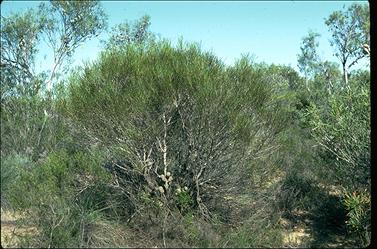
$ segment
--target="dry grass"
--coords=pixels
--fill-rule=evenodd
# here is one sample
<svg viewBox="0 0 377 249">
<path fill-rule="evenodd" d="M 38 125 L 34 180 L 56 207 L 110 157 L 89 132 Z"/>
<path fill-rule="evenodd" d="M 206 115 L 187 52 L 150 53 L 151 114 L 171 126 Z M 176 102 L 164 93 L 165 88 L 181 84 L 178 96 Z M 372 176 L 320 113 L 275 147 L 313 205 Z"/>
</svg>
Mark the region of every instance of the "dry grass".
<svg viewBox="0 0 377 249">
<path fill-rule="evenodd" d="M 291 221 L 287 219 L 283 218 L 281 218 L 279 222 L 281 222 L 280 223 L 284 229 L 283 234 L 283 246 L 286 247 L 306 247 L 308 244 L 311 239 L 312 241 L 311 234 L 312 232 L 310 227 L 304 223 L 295 224 Z"/>
<path fill-rule="evenodd" d="M 310 239 L 310 232 L 308 228 L 304 228 L 303 227 L 299 228 L 295 228 L 294 230 L 286 232 L 287 233 L 283 234 L 283 242 L 285 246 L 289 245 L 290 246 L 298 247 L 302 247 L 303 243 L 304 245 L 308 239 L 309 237 Z"/>
<path fill-rule="evenodd" d="M 21 227 L 17 226 L 17 220 L 24 218 L 25 214 L 15 213 L 7 210 L 7 211 L 2 209 L 1 212 L 1 246 L 4 248 L 17 248 L 19 243 L 18 236 L 30 235 L 34 234 L 38 231 L 35 227 L 29 226 L 25 226 Z"/>
<path fill-rule="evenodd" d="M 89 232 L 89 236 L 87 244 L 82 246 L 92 248 L 106 248 L 110 247 L 114 248 L 141 247 L 146 247 L 150 248 L 154 247 L 156 243 L 150 240 L 135 231 L 125 227 L 125 226 L 108 221 L 101 220 L 94 223 Z M 1 210 L 1 248 L 20 248 L 20 242 L 19 238 L 26 235 L 32 236 L 37 233 L 37 228 L 30 226 L 20 226 L 16 223 L 19 219 L 25 218 L 25 214 L 16 213 L 11 211 Z"/>
<path fill-rule="evenodd" d="M 309 247 L 312 245 L 322 245 L 330 248 L 346 246 L 346 238 L 341 234 L 334 234 L 331 239 L 323 239 L 323 242 L 317 242 L 322 239 L 318 237 L 325 231 L 317 231 L 319 228 L 315 226 L 315 220 L 311 214 L 305 211 L 299 210 L 291 210 L 292 218 L 279 218 L 279 224 L 282 229 L 282 247 L 298 248 Z M 155 248 L 163 246 L 157 238 L 153 238 L 148 234 L 144 234 L 142 230 L 132 229 L 121 224 L 115 224 L 112 222 L 104 220 L 99 220 L 93 224 L 89 233 L 89 240 L 86 246 L 93 247 L 141 247 Z M 17 248 L 18 242 L 18 235 L 32 235 L 37 232 L 36 228 L 31 226 L 17 226 L 17 220 L 25 217 L 25 215 L 8 211 L 1 210 L 1 247 Z M 265 181 L 262 188 L 266 191 L 275 185 L 279 185 L 284 178 L 283 172 L 276 172 L 275 177 L 270 178 Z M 239 198 L 234 198 L 234 196 L 223 196 L 228 201 L 234 201 L 241 205 L 247 204 L 250 208 L 255 207 L 249 196 L 239 196 Z M 333 186 L 329 186 L 318 184 L 324 192 L 331 196 L 339 196 L 341 193 L 340 189 Z M 168 241 L 169 246 L 178 245 L 179 240 Z M 179 244 L 179 247 L 185 247 L 185 244 Z"/>
</svg>

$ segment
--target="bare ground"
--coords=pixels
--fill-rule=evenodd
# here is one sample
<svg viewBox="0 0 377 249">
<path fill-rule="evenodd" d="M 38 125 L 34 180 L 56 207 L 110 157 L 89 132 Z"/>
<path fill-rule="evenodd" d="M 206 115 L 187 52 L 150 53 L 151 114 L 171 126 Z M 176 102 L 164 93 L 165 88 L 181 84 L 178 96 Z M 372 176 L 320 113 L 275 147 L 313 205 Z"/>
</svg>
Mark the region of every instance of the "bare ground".
<svg viewBox="0 0 377 249">
<path fill-rule="evenodd" d="M 280 222 L 286 230 L 284 233 L 284 247 L 294 247 L 301 248 L 305 247 L 318 248 L 352 248 L 355 246 L 355 242 L 348 236 L 344 222 L 344 212 L 340 209 L 338 201 L 342 191 L 335 186 L 328 186 L 320 185 L 321 188 L 326 196 L 326 202 L 319 206 L 319 208 L 310 212 L 299 210 L 295 210 L 287 217 L 281 218 Z"/>
<path fill-rule="evenodd" d="M 16 234 L 17 235 L 22 235 L 31 234 L 36 232 L 36 228 L 35 227 L 31 227 L 23 226 L 24 227 L 17 226 L 17 220 L 23 217 L 23 215 L 21 214 L 1 209 L 1 244 L 2 248 L 17 248 L 18 246 L 18 242 Z"/>
</svg>

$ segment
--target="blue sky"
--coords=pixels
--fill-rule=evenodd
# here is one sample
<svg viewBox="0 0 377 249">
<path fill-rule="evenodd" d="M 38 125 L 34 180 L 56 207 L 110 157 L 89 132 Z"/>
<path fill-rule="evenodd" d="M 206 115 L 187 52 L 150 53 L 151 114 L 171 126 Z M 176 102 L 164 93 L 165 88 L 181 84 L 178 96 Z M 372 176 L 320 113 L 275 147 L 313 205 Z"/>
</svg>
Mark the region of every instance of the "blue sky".
<svg viewBox="0 0 377 249">
<path fill-rule="evenodd" d="M 109 23 L 110 27 L 127 20 L 132 21 L 137 19 L 146 14 L 151 15 L 151 31 L 169 39 L 174 43 L 181 37 L 186 41 L 192 41 L 201 43 L 203 49 L 211 51 L 219 57 L 227 64 L 231 64 L 243 54 L 249 54 L 254 56 L 257 62 L 261 62 L 290 65 L 297 70 L 297 55 L 300 51 L 300 45 L 302 37 L 312 30 L 321 34 L 319 51 L 321 58 L 337 62 L 329 43 L 330 35 L 323 20 L 333 12 L 348 6 L 355 2 L 369 3 L 365 1 L 200 1 L 102 1 L 102 5 L 109 17 Z M 73 64 L 78 65 L 87 60 L 94 60 L 100 50 L 100 39 L 106 39 L 107 35 L 104 33 L 94 40 L 88 42 L 76 51 Z M 11 12 L 23 11 L 27 8 L 37 6 L 39 2 L 21 1 L 4 1 L 1 5 L 1 15 L 6 16 Z M 46 62 L 41 60 L 39 66 L 43 67 Z"/>
</svg>

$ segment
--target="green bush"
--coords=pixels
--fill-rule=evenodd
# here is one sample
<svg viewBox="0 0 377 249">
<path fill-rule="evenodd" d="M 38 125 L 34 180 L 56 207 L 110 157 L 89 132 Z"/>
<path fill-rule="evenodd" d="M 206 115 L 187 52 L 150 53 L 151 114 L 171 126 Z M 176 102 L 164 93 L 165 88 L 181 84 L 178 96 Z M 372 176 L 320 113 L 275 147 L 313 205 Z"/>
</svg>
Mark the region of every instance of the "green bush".
<svg viewBox="0 0 377 249">
<path fill-rule="evenodd" d="M 371 195 L 366 191 L 358 192 L 346 193 L 343 202 L 345 208 L 347 213 L 346 214 L 347 217 L 346 224 L 350 232 L 356 234 L 363 247 L 364 246 L 368 246 L 370 244 L 371 234 Z"/>
<path fill-rule="evenodd" d="M 279 195 L 279 204 L 280 210 L 286 211 L 288 214 L 293 211 L 298 209 L 305 210 L 309 210 L 313 208 L 317 203 L 313 200 L 318 199 L 319 195 L 319 188 L 315 184 L 313 180 L 296 171 L 297 172 L 288 172 L 283 182 Z"/>
<path fill-rule="evenodd" d="M 14 185 L 18 180 L 23 171 L 33 170 L 32 169 L 34 165 L 30 158 L 24 155 L 16 154 L 10 155 L 1 157 L 1 204 L 2 208 L 9 208 L 10 206 L 9 199 L 8 195 Z"/>
<path fill-rule="evenodd" d="M 370 80 L 361 73 L 351 77 L 349 83 L 351 88 L 347 89 L 340 89 L 335 93 L 325 98 L 325 104 L 321 106 L 313 104 L 308 112 L 308 116 L 312 134 L 322 150 L 322 154 L 324 169 L 328 177 L 333 183 L 337 183 L 350 191 L 360 189 L 369 188 L 370 184 L 370 86 L 369 88 Z"/>
<path fill-rule="evenodd" d="M 1 141 L 2 155 L 23 154 L 29 157 L 35 162 L 40 158 L 44 158 L 50 152 L 57 149 L 63 149 L 70 137 L 67 128 L 66 120 L 63 120 L 61 115 L 59 115 L 55 100 L 45 98 L 38 96 L 10 96 L 1 100 Z"/>
<path fill-rule="evenodd" d="M 13 186 L 9 191 L 10 200 L 12 205 L 16 210 L 27 211 L 27 217 L 24 222 L 30 223 L 36 226 L 38 232 L 32 240 L 24 240 L 25 246 L 33 246 L 76 247 L 86 245 L 88 236 L 90 236 L 92 229 L 96 222 L 101 222 L 105 216 L 104 210 L 110 209 L 108 204 L 112 201 L 109 193 L 106 188 L 107 184 L 111 179 L 102 166 L 103 160 L 102 155 L 98 150 L 92 153 L 86 152 L 79 152 L 75 154 L 69 154 L 64 151 L 57 151 L 49 155 L 44 161 L 40 161 L 35 167 L 21 172 L 19 177 Z"/>
<path fill-rule="evenodd" d="M 184 187 L 183 189 L 179 188 L 176 191 L 175 196 L 176 194 L 175 200 L 176 198 L 176 203 L 179 209 L 182 214 L 185 214 L 190 211 L 193 205 L 193 200 L 188 191 Z"/>
<path fill-rule="evenodd" d="M 275 99 L 276 94 L 272 85 L 268 84 L 269 79 L 253 66 L 248 58 L 243 58 L 231 67 L 226 67 L 220 60 L 210 53 L 202 52 L 197 45 L 180 43 L 175 48 L 165 41 L 140 46 L 133 44 L 117 49 L 104 51 L 96 62 L 88 66 L 80 73 L 73 75 L 70 81 L 68 98 L 65 104 L 67 117 L 87 136 L 89 143 L 96 143 L 102 148 L 108 149 L 115 157 L 128 162 L 120 165 L 123 174 L 118 174 L 121 187 L 136 209 L 142 209 L 143 204 L 137 194 L 145 191 L 168 207 L 174 206 L 174 191 L 180 186 L 187 186 L 189 190 L 188 194 L 193 202 L 191 206 L 208 219 L 211 212 L 208 205 L 210 199 L 221 198 L 226 192 L 245 191 L 249 180 L 253 159 L 266 157 L 277 147 L 275 137 L 285 125 L 288 117 L 280 108 L 284 103 Z"/>
</svg>

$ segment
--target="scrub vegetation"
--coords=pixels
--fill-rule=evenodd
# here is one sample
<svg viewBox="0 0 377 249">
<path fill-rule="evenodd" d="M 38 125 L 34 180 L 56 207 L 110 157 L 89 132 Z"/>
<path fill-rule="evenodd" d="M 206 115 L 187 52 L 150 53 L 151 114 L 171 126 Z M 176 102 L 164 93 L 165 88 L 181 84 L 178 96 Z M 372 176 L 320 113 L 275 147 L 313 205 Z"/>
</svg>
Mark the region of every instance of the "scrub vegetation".
<svg viewBox="0 0 377 249">
<path fill-rule="evenodd" d="M 151 18 L 146 16 L 134 22 L 120 24 L 109 31 L 109 39 L 103 41 L 103 50 L 96 60 L 78 68 L 70 68 L 70 62 L 77 47 L 104 32 L 107 25 L 107 17 L 98 1 L 51 1 L 24 13 L 1 16 L 1 176 L 2 246 L 41 247 L 320 247 L 368 246 L 371 237 L 370 160 L 370 69 L 353 69 L 360 59 L 369 59 L 369 6 L 355 4 L 347 9 L 334 12 L 324 23 L 333 35 L 332 44 L 340 63 L 322 60 L 317 54 L 319 34 L 311 32 L 303 38 L 298 63 L 302 75 L 289 66 L 259 63 L 244 55 L 231 66 L 223 63 L 215 54 L 204 51 L 199 45 L 180 40 L 175 46 L 168 40 L 156 36 L 150 29 Z M 35 62 L 40 42 L 50 43 L 54 60 L 50 70 L 35 72 Z"/>
</svg>

